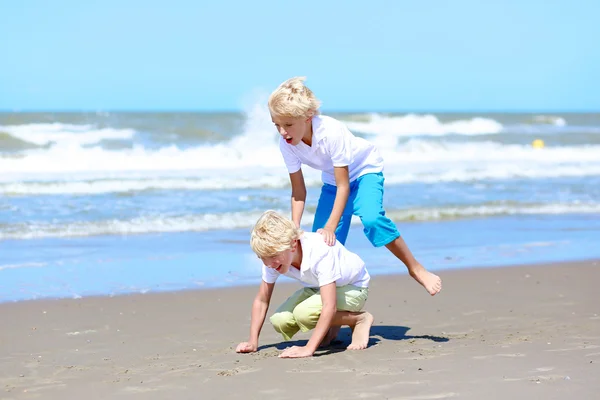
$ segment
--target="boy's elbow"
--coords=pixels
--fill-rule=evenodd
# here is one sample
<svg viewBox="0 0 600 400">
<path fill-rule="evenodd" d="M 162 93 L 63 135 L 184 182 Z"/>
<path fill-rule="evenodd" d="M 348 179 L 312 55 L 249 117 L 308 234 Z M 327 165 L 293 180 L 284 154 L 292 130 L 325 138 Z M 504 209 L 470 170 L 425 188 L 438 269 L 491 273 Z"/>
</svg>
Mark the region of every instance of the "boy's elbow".
<svg viewBox="0 0 600 400">
<path fill-rule="evenodd" d="M 292 192 L 292 198 L 294 198 L 296 200 L 305 200 L 306 198 L 306 190 L 296 190 Z"/>
<path fill-rule="evenodd" d="M 336 302 L 335 301 L 333 302 L 323 303 L 322 308 L 322 313 L 324 312 L 335 313 L 337 308 Z"/>
<path fill-rule="evenodd" d="M 344 183 L 337 185 L 337 189 L 338 191 L 342 190 L 341 191 L 349 193 L 350 191 L 350 187 L 349 183 L 344 182 Z"/>
<path fill-rule="evenodd" d="M 265 298 L 267 297 L 262 296 L 258 295 L 260 296 L 255 297 L 254 302 L 255 305 L 266 306 L 268 307 L 269 303 L 269 299 Z"/>
</svg>

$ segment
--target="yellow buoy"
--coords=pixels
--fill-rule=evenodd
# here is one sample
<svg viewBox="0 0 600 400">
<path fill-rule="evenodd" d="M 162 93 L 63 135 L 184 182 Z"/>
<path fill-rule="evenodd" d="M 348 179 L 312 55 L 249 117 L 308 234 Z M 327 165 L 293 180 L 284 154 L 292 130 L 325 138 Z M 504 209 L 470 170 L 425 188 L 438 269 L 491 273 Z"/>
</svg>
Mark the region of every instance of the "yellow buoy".
<svg viewBox="0 0 600 400">
<path fill-rule="evenodd" d="M 535 139 L 532 143 L 532 147 L 535 148 L 543 148 L 545 145 L 543 140 L 539 139 Z"/>
</svg>

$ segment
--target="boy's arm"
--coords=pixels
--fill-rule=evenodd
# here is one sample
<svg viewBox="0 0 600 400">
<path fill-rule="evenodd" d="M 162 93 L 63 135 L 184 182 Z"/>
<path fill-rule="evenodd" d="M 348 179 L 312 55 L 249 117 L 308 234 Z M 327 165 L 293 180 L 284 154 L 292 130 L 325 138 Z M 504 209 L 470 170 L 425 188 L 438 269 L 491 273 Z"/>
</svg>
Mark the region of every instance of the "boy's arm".
<svg viewBox="0 0 600 400">
<path fill-rule="evenodd" d="M 348 166 L 344 166 L 342 167 L 334 167 L 334 175 L 335 177 L 337 190 L 333 207 L 331 214 L 321 233 L 324 237 L 326 243 L 332 247 L 336 241 L 335 233 L 347 203 L 348 198 L 350 193 L 349 176 Z"/>
<path fill-rule="evenodd" d="M 296 172 L 290 174 L 290 178 L 292 189 L 291 201 L 292 219 L 298 228 L 300 227 L 302 217 L 305 205 L 306 195 L 306 188 L 304 178 L 301 169 Z"/>
<path fill-rule="evenodd" d="M 294 346 L 285 350 L 279 357 L 284 358 L 290 358 L 307 357 L 312 356 L 325 337 L 331 326 L 337 311 L 336 296 L 336 285 L 335 281 L 331 283 L 320 287 L 320 293 L 323 307 L 316 326 L 310 339 L 305 346 Z"/>
<path fill-rule="evenodd" d="M 259 290 L 253 302 L 251 314 L 251 324 L 249 341 L 240 343 L 236 348 L 236 352 L 244 352 L 242 353 L 258 351 L 258 340 L 266 315 L 275 283 L 267 283 L 262 280 L 259 289 Z"/>
</svg>

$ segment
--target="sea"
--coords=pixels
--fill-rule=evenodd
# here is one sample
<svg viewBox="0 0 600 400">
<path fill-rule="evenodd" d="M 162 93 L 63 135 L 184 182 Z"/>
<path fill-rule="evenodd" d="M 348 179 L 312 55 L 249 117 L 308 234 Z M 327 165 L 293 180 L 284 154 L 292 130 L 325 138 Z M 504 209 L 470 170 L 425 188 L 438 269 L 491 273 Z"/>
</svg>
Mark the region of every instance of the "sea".
<svg viewBox="0 0 600 400">
<path fill-rule="evenodd" d="M 249 232 L 254 222 L 267 208 L 290 214 L 290 179 L 278 149 L 278 136 L 263 102 L 256 102 L 240 112 L 0 112 L 0 302 L 195 289 L 258 284 L 261 264 L 249 247 Z M 385 160 L 385 209 L 420 262 L 440 275 L 452 269 L 600 259 L 600 113 L 455 113 L 323 112 L 344 122 L 353 133 L 377 144 Z M 405 274 L 407 269 L 384 248 L 373 248 L 363 235 L 360 222 L 355 218 L 346 247 L 363 257 L 372 275 Z M 310 230 L 321 186 L 320 173 L 303 166 L 308 195 L 302 228 Z"/>
</svg>

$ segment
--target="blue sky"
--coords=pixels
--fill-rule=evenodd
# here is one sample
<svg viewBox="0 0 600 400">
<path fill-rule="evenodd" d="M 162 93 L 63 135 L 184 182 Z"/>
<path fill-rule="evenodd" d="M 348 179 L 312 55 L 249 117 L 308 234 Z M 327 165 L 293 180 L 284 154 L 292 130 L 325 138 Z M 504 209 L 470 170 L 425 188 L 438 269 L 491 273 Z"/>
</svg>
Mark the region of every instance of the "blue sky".
<svg viewBox="0 0 600 400">
<path fill-rule="evenodd" d="M 355 111 L 600 111 L 600 23 L 600 2 L 589 0 L 515 0 L 311 1 L 289 1 L 107 0 L 97 2 L 61 0 L 0 0 L 0 110 L 238 110 L 255 91 L 270 91 L 288 77 L 306 75 L 308 84 L 322 101 L 324 110 Z"/>
</svg>

